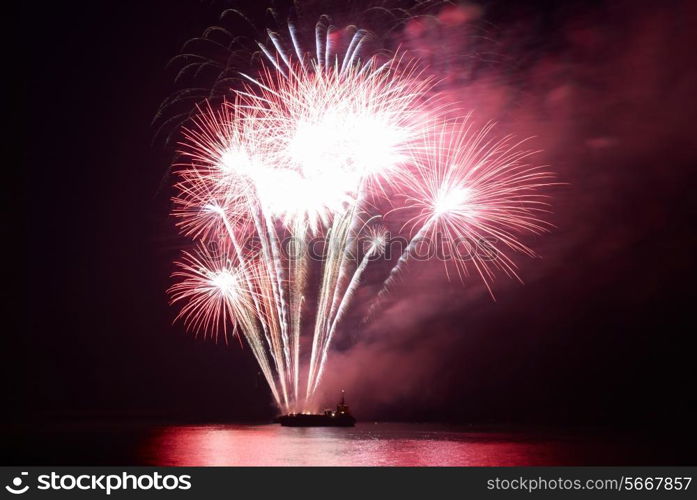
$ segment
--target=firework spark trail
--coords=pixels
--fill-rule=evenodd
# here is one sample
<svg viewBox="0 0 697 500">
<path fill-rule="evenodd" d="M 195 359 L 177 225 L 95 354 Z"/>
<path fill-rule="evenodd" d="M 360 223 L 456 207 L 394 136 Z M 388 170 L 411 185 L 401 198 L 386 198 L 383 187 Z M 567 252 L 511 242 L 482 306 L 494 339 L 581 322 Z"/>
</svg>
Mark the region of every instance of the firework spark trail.
<svg viewBox="0 0 697 500">
<path fill-rule="evenodd" d="M 290 295 L 290 305 L 292 341 L 293 363 L 293 380 L 294 394 L 297 401 L 299 387 L 300 365 L 300 338 L 302 322 L 301 316 L 304 297 L 303 293 L 306 285 L 307 277 L 307 262 L 308 256 L 304 238 L 307 230 L 301 225 L 295 229 L 295 239 L 292 240 L 292 245 L 289 263 L 291 267 L 289 274 L 291 280 L 292 292 Z M 297 239 L 298 234 L 301 238 Z"/>
<path fill-rule="evenodd" d="M 283 284 L 285 280 L 283 274 L 283 266 L 281 262 L 281 255 L 280 246 L 273 222 L 267 214 L 265 214 L 265 222 L 269 235 L 274 276 L 276 279 L 279 302 L 279 314 L 281 330 L 283 351 L 286 366 L 291 366 L 288 333 L 288 315 Z"/>
<path fill-rule="evenodd" d="M 222 219 L 228 236 L 235 252 L 236 257 L 238 258 L 242 267 L 242 272 L 247 288 L 253 290 L 252 280 L 245 267 L 246 263 L 246 258 L 237 237 L 227 216 L 223 210 L 220 213 Z M 257 294 L 251 294 L 255 311 L 262 329 L 265 341 L 269 347 L 272 343 L 266 323 L 264 314 Z M 270 354 L 275 364 L 277 364 L 276 356 L 271 349 Z M 253 323 L 251 328 L 257 332 L 256 324 Z"/>
<path fill-rule="evenodd" d="M 350 289 L 350 282 L 344 289 L 344 282 L 349 273 L 348 268 L 349 256 L 352 250 L 352 244 L 358 232 L 357 227 L 360 221 L 359 213 L 364 197 L 364 179 L 362 179 L 357 189 L 356 201 L 347 212 L 345 231 L 341 231 L 339 238 L 329 238 L 329 244 L 341 249 L 338 259 L 332 261 L 336 263 L 336 282 L 329 288 L 322 287 L 322 291 L 331 291 L 331 305 L 328 312 L 323 317 L 323 323 L 318 333 L 318 342 L 316 355 L 311 358 L 308 382 L 308 397 L 315 391 L 321 377 L 322 371 L 319 367 L 323 366 L 327 351 L 331 341 L 332 335 L 343 300 Z M 324 300 L 330 300 L 326 296 Z"/>
<path fill-rule="evenodd" d="M 373 229 L 370 246 L 354 272 L 351 279 L 342 296 L 341 301 L 333 318 L 331 327 L 329 333 L 329 339 L 330 339 L 337 325 L 343 316 L 360 282 L 362 275 L 371 259 L 384 249 L 386 241 L 386 236 L 383 228 Z"/>
<path fill-rule="evenodd" d="M 317 354 L 311 362 L 310 373 L 308 380 L 308 395 L 312 393 L 316 385 L 315 377 L 318 373 L 318 368 L 322 358 L 321 354 L 324 350 L 329 338 L 329 328 L 337 306 L 337 302 L 343 282 L 343 278 L 346 273 L 347 262 L 349 250 L 348 243 L 353 225 L 352 223 L 355 212 L 355 205 L 351 210 L 346 212 L 339 220 L 343 223 L 330 236 L 328 243 L 331 247 L 331 253 L 326 261 L 330 268 L 327 272 L 331 279 L 329 286 L 322 287 L 324 308 L 321 312 L 322 321 L 316 333 L 318 337 Z"/>
<path fill-rule="evenodd" d="M 329 313 L 329 321 L 333 322 L 332 318 L 334 318 L 339 304 L 338 302 L 341 296 L 341 291 L 344 280 L 348 273 L 347 262 L 352 250 L 352 245 L 358 232 L 357 227 L 360 222 L 359 213 L 363 201 L 364 191 L 364 184 L 362 181 L 358 188 L 356 200 L 350 210 L 348 231 L 344 235 L 344 237 L 340 243 L 342 249 L 341 258 L 339 265 L 339 273 L 337 279 L 337 285 L 333 291 L 333 296 Z"/>
<path fill-rule="evenodd" d="M 345 277 L 349 274 L 348 264 L 353 242 L 357 233 L 357 226 L 360 221 L 359 214 L 363 199 L 364 187 L 364 179 L 360 180 L 357 190 L 356 200 L 340 218 L 335 218 L 342 223 L 336 226 L 337 230 L 330 234 L 327 241 L 332 252 L 326 261 L 328 268 L 325 273 L 331 280 L 328 285 L 321 287 L 322 307 L 319 312 L 317 326 L 315 334 L 317 342 L 313 344 L 313 354 L 311 358 L 307 386 L 307 397 L 309 398 L 316 389 L 322 374 L 322 368 L 331 339 L 338 313 L 341 309 L 341 299 L 346 297 L 351 284 L 344 287 Z"/>
<path fill-rule="evenodd" d="M 382 305 L 384 300 L 389 293 L 395 281 L 401 274 L 402 270 L 430 229 L 432 225 L 436 222 L 436 218 L 430 217 L 409 242 L 407 246 L 398 259 L 398 261 L 390 271 L 389 274 L 375 298 L 369 307 L 364 319 L 362 323 L 366 323 L 371 319 L 378 308 Z"/>
<path fill-rule="evenodd" d="M 319 294 L 320 299 L 315 324 L 307 384 L 306 398 L 310 399 L 315 385 L 314 381 L 317 373 L 319 359 L 326 340 L 330 302 L 336 288 L 344 251 L 344 246 L 341 242 L 345 239 L 345 235 L 348 229 L 348 218 L 346 212 L 340 216 L 335 218 L 327 239 L 327 254 L 324 261 L 322 282 Z"/>
<path fill-rule="evenodd" d="M 527 164 L 529 154 L 509 137 L 494 139 L 491 124 L 477 131 L 470 120 L 438 123 L 442 108 L 434 105 L 433 81 L 402 55 L 379 62 L 377 57 L 361 57 L 370 34 L 356 27 L 339 33 L 323 15 L 315 27 L 313 53 L 303 52 L 295 25 L 287 25 L 292 49 L 286 50 L 282 35 L 268 31 L 269 45 L 257 44 L 267 61 L 256 76 L 242 75 L 247 82 L 217 110 L 208 105 L 199 108 L 180 145 L 183 162 L 176 164 L 178 176 L 173 214 L 182 233 L 198 242 L 196 254 L 185 253 L 173 275 L 178 281 L 169 290 L 172 303 L 183 304 L 178 315 L 190 330 L 227 334 L 228 325 L 247 341 L 280 409 L 286 412 L 306 410 L 320 385 L 333 338 L 348 311 L 368 264 L 383 251 L 387 232 L 370 221 L 385 217 L 381 210 L 395 192 L 403 197 L 405 210 L 412 214 L 406 225 L 415 233 L 388 275 L 365 318 L 373 316 L 421 244 L 431 244 L 431 235 L 444 234 L 444 247 L 454 255 L 459 240 L 480 241 L 493 238 L 511 251 L 534 255 L 515 235 L 521 232 L 543 232 L 547 227 L 539 218 L 546 201 L 536 191 L 550 184 L 547 171 Z M 517 278 L 515 265 L 509 256 L 497 250 L 494 256 L 474 254 L 468 261 L 454 260 L 459 277 L 467 276 L 470 264 L 489 287 L 496 269 Z M 319 236 L 326 249 L 320 266 L 313 266 L 308 252 L 310 237 Z M 312 336 L 305 377 L 301 377 L 303 329 Z M 353 264 L 353 247 L 367 232 L 369 245 L 359 263 Z M 317 304 L 313 316 L 303 317 L 303 305 L 307 295 Z M 320 267 L 318 290 L 309 290 L 313 268 Z M 222 253 L 214 255 L 205 246 L 222 240 Z M 285 238 L 290 238 L 289 255 L 283 255 Z M 342 35 L 350 35 L 342 51 Z"/>
<path fill-rule="evenodd" d="M 276 371 L 280 374 L 285 372 L 283 362 L 279 359 L 278 348 L 278 344 L 273 341 L 274 336 L 270 336 L 264 318 L 265 314 L 263 313 L 258 299 L 256 295 L 251 293 L 255 311 L 263 330 L 265 340 L 269 348 L 269 352 L 276 366 Z M 250 277 L 247 271 L 244 267 L 245 261 L 244 253 L 239 243 L 236 235 L 225 212 L 221 210 L 220 213 L 228 236 L 236 255 L 242 266 L 241 273 L 249 289 L 253 289 Z M 244 331 L 253 335 L 255 339 L 260 338 L 259 331 L 255 322 L 247 322 Z M 283 401 L 287 406 L 288 400 L 287 392 L 283 380 L 278 380 L 281 384 L 283 393 Z M 253 348 L 258 349 L 259 347 L 258 342 L 254 342 Z M 279 323 L 283 326 L 283 320 Z M 277 393 L 277 388 L 273 388 Z M 269 273 L 266 272 L 267 278 Z"/>
<path fill-rule="evenodd" d="M 288 248 L 288 272 L 290 281 L 289 286 L 290 291 L 289 295 L 292 365 L 291 375 L 295 400 L 298 399 L 300 368 L 300 337 L 302 322 L 302 308 L 304 300 L 304 293 L 308 276 L 308 262 L 309 258 L 306 237 L 308 230 L 303 220 L 298 219 L 295 222 Z"/>
<path fill-rule="evenodd" d="M 277 370 L 283 396 L 285 407 L 289 404 L 286 384 L 285 367 L 284 361 L 285 347 L 283 343 L 287 339 L 283 332 L 284 326 L 283 322 L 284 316 L 282 308 L 282 300 L 281 295 L 283 292 L 279 288 L 281 284 L 276 266 L 276 260 L 272 254 L 270 249 L 269 234 L 272 230 L 263 223 L 255 207 L 251 207 L 251 212 L 260 242 L 264 258 L 264 267 L 270 282 L 277 321 L 274 324 L 279 334 L 271 336 L 277 364 Z"/>
<path fill-rule="evenodd" d="M 337 326 L 347 309 L 354 294 L 360 283 L 362 275 L 371 259 L 383 249 L 386 242 L 386 237 L 383 230 L 374 230 L 370 247 L 355 270 L 343 294 L 335 315 L 331 321 L 331 325 L 327 334 L 327 338 L 319 358 L 317 373 L 311 393 L 316 391 L 323 374 L 326 363 L 329 348 L 332 338 Z"/>
</svg>

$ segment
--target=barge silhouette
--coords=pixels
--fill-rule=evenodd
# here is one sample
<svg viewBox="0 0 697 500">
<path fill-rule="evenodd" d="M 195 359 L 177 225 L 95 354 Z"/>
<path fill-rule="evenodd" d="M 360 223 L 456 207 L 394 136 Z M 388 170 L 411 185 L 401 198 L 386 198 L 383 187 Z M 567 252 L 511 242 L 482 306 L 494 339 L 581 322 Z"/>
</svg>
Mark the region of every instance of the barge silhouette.
<svg viewBox="0 0 697 500">
<path fill-rule="evenodd" d="M 281 426 L 296 427 L 353 427 L 357 420 L 351 415 L 348 405 L 346 405 L 344 396 L 342 390 L 342 397 L 340 403 L 336 405 L 336 410 L 327 409 L 322 413 L 292 413 L 280 416 L 275 419 L 275 423 L 280 423 Z"/>
</svg>

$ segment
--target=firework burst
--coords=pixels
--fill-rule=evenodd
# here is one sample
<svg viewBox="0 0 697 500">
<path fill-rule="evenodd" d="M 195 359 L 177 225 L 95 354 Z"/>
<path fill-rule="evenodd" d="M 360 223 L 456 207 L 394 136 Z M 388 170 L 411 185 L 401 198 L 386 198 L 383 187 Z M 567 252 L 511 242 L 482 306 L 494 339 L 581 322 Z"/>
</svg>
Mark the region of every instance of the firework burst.
<svg viewBox="0 0 697 500">
<path fill-rule="evenodd" d="M 422 138 L 419 148 L 414 150 L 409 175 L 402 177 L 405 203 L 400 209 L 415 214 L 406 222 L 414 236 L 390 273 L 371 308 L 373 310 L 387 293 L 404 266 L 420 246 L 439 246 L 446 263 L 452 263 L 461 279 L 469 275 L 471 267 L 481 277 L 492 295 L 491 284 L 496 269 L 502 270 L 505 274 L 519 279 L 514 262 L 505 250 L 522 253 L 532 257 L 536 254 L 518 238 L 520 233 L 529 232 L 538 234 L 550 228 L 541 218 L 548 210 L 547 196 L 539 191 L 552 185 L 553 174 L 543 167 L 532 164 L 530 158 L 537 152 L 522 148 L 525 141 L 516 142 L 512 136 L 498 138 L 493 134 L 494 124 L 490 123 L 477 130 L 469 116 L 464 119 L 443 123 L 427 131 Z"/>
<path fill-rule="evenodd" d="M 476 131 L 469 120 L 441 124 L 431 79 L 404 57 L 361 57 L 367 33 L 356 29 L 343 48 L 338 46 L 331 27 L 322 19 L 315 29 L 316 50 L 308 54 L 301 49 L 294 26 L 289 26 L 289 50 L 277 34 L 269 33 L 271 48 L 258 44 L 267 59 L 256 76 L 241 75 L 247 82 L 235 90 L 234 97 L 217 106 L 202 105 L 184 131 L 180 146 L 173 214 L 182 233 L 199 242 L 196 252 L 184 254 L 173 276 L 178 282 L 169 289 L 173 303 L 182 304 L 179 316 L 193 331 L 235 333 L 244 338 L 257 359 L 279 407 L 285 411 L 302 411 L 311 405 L 326 366 L 330 345 L 370 262 L 380 256 L 388 242 L 388 233 L 377 221 L 387 215 L 379 209 L 392 201 L 387 192 L 400 194 L 412 216 L 408 224 L 414 236 L 388 276 L 369 313 L 376 309 L 422 240 L 441 235 L 444 247 L 454 252 L 461 240 L 501 242 L 507 249 L 532 255 L 532 251 L 515 237 L 521 231 L 541 232 L 546 226 L 537 218 L 544 205 L 536 191 L 548 184 L 548 173 L 528 164 L 529 154 L 510 138 L 493 139 L 490 125 Z M 477 253 L 467 262 L 456 261 L 459 275 L 465 276 L 471 264 L 488 284 L 496 268 L 516 277 L 514 262 L 504 252 L 487 259 Z M 308 248 L 311 237 L 320 237 L 326 250 L 320 263 L 312 261 Z M 304 312 L 304 303 L 314 303 L 312 315 Z M 360 259 L 354 247 L 364 244 Z"/>
</svg>

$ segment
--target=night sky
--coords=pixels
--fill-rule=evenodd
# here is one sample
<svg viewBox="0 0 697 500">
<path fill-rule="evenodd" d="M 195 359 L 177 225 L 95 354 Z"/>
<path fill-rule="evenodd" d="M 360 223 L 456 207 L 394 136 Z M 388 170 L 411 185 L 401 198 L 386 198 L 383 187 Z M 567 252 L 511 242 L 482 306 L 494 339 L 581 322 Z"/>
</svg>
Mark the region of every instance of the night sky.
<svg viewBox="0 0 697 500">
<path fill-rule="evenodd" d="M 415 270 L 377 321 L 363 332 L 348 328 L 338 340 L 326 386 L 328 405 L 343 387 L 358 418 L 471 422 L 647 425 L 688 422 L 694 418 L 695 332 L 695 199 L 697 70 L 693 67 L 697 11 L 688 1 L 656 7 L 654 2 L 572 2 L 532 1 L 471 4 L 449 12 L 435 11 L 436 27 L 406 26 L 400 43 L 418 50 L 444 78 L 443 91 L 467 100 L 487 118 L 498 120 L 503 131 L 536 138 L 541 160 L 557 172 L 562 185 L 553 189 L 552 233 L 525 241 L 541 255 L 540 259 L 517 258 L 525 285 L 501 278 L 495 282 L 495 302 L 476 279 L 448 284 L 437 265 Z M 9 400 L 4 420 L 41 420 L 72 416 L 151 417 L 166 419 L 269 419 L 274 413 L 270 395 L 248 349 L 194 338 L 176 323 L 166 295 L 173 256 L 188 243 L 178 236 L 168 215 L 170 191 L 162 181 L 173 151 L 153 138 L 152 118 L 159 104 L 174 88 L 166 63 L 187 40 L 215 22 L 226 2 L 192 2 L 109 2 L 28 4 L 24 13 L 27 30 L 11 49 L 23 53 L 22 162 L 4 168 L 16 190 L 7 214 L 22 221 L 19 234 L 5 243 L 20 248 L 20 259 L 4 261 L 20 285 L 11 291 L 4 368 Z M 497 39 L 495 65 L 457 57 L 466 50 L 463 34 L 471 21 Z M 347 325 L 357 324 L 361 311 L 355 310 Z M 360 299 L 375 291 L 368 285 Z"/>
</svg>

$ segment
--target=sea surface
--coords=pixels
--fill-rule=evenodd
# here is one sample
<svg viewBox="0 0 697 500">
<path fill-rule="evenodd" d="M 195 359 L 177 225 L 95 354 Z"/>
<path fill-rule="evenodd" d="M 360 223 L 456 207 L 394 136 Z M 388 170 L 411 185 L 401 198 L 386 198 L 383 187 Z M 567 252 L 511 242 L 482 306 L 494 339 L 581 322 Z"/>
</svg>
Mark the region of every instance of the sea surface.
<svg viewBox="0 0 697 500">
<path fill-rule="evenodd" d="M 693 462 L 692 452 L 674 440 L 648 433 L 585 429 L 543 429 L 459 426 L 395 423 L 359 423 L 353 428 L 286 428 L 276 424 L 254 425 L 225 424 L 185 425 L 162 425 L 149 423 L 88 422 L 80 421 L 21 430 L 4 429 L 10 443 L 4 464 L 49 465 L 263 466 L 520 466 L 543 465 L 679 465 Z"/>
</svg>

